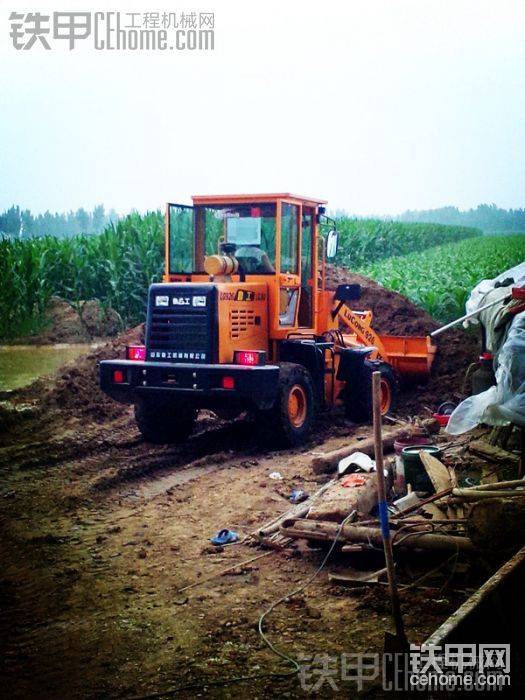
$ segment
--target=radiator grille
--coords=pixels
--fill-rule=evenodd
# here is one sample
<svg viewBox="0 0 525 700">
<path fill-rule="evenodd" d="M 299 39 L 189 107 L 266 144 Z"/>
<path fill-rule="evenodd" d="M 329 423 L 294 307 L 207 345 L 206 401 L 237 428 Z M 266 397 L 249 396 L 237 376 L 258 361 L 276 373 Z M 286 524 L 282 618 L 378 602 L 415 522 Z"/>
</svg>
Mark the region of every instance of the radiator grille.
<svg viewBox="0 0 525 700">
<path fill-rule="evenodd" d="M 216 314 L 215 291 L 211 286 L 188 289 L 189 285 L 174 288 L 156 287 L 150 295 L 146 343 L 148 360 L 184 362 L 213 362 L 215 355 L 215 318 Z M 160 294 L 168 297 L 169 303 L 165 306 L 156 306 L 155 300 Z M 192 299 L 196 296 L 201 300 L 206 296 L 206 305 L 195 306 Z M 189 304 L 175 305 L 172 300 L 177 298 L 189 299 Z"/>
</svg>

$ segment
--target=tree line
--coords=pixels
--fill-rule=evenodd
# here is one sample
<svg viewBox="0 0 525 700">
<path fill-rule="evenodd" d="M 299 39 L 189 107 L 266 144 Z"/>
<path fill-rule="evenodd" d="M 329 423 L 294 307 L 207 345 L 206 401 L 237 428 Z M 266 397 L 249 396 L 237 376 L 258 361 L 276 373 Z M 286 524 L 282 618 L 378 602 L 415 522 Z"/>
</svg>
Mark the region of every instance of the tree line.
<svg viewBox="0 0 525 700">
<path fill-rule="evenodd" d="M 87 235 L 100 233 L 111 223 L 115 223 L 119 218 L 114 208 L 106 212 L 103 205 L 96 205 L 92 211 L 88 211 L 83 208 L 65 213 L 52 213 L 48 211 L 34 216 L 29 209 L 21 209 L 19 205 L 14 205 L 0 214 L 0 236 L 22 239 L 51 235 L 60 238 L 65 238 L 81 234 Z M 465 211 L 452 206 L 428 210 L 408 210 L 395 217 L 379 217 L 383 220 L 391 220 L 409 223 L 426 223 L 478 228 L 487 233 L 514 233 L 525 232 L 525 209 L 504 209 L 492 204 L 481 204 L 474 208 Z M 353 217 L 343 210 L 335 212 L 336 219 L 340 217 L 361 219 L 367 217 Z"/>
<path fill-rule="evenodd" d="M 409 223 L 416 222 L 444 224 L 458 226 L 476 227 L 487 233 L 516 233 L 525 232 L 525 209 L 503 209 L 494 204 L 481 204 L 474 208 L 460 211 L 457 207 L 450 206 L 429 210 L 409 210 L 396 217 L 396 220 Z"/>
<path fill-rule="evenodd" d="M 88 235 L 101 233 L 110 223 L 115 223 L 119 217 L 113 208 L 106 212 L 103 205 L 96 205 L 93 210 L 89 211 L 81 207 L 75 211 L 52 213 L 48 211 L 42 214 L 35 215 L 28 209 L 21 209 L 19 205 L 14 205 L 0 214 L 0 235 L 15 239 L 26 239 L 51 235 L 61 239 L 83 234 Z"/>
</svg>

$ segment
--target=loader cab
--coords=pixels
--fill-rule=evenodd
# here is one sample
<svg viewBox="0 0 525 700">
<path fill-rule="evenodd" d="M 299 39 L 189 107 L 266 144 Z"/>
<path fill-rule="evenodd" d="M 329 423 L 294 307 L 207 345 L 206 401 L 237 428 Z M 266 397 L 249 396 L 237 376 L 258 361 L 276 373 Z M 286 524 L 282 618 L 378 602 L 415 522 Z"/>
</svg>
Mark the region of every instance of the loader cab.
<svg viewBox="0 0 525 700">
<path fill-rule="evenodd" d="M 316 327 L 325 279 L 324 264 L 328 253 L 333 257 L 337 249 L 337 235 L 333 226 L 331 232 L 320 232 L 324 211 L 324 201 L 284 193 L 261 195 L 193 196 L 193 207 L 168 203 L 166 214 L 166 268 L 164 280 L 175 282 L 208 282 L 215 279 L 228 280 L 232 285 L 249 282 L 265 284 L 268 290 L 268 329 L 270 338 L 276 340 L 283 339 L 296 332 L 316 334 L 323 330 Z"/>
</svg>

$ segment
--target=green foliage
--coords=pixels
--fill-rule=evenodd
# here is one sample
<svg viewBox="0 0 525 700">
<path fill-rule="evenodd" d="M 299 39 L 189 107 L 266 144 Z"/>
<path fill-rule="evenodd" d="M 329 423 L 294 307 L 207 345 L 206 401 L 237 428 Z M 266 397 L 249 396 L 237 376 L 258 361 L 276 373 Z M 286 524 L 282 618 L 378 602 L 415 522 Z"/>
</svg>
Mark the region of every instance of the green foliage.
<svg viewBox="0 0 525 700">
<path fill-rule="evenodd" d="M 151 282 L 161 279 L 164 261 L 164 226 L 161 212 L 152 212 L 144 216 L 134 213 L 105 229 L 103 234 L 59 239 L 52 236 L 22 240 L 0 239 L 0 338 L 8 339 L 20 334 L 22 328 L 27 328 L 33 318 L 38 326 L 52 295 L 64 298 L 80 309 L 80 301 L 95 298 L 119 312 L 126 326 L 143 320 L 148 288 Z"/>
<path fill-rule="evenodd" d="M 97 299 L 107 308 L 111 307 L 121 315 L 125 327 L 144 320 L 148 285 L 161 279 L 164 265 L 164 224 L 161 212 L 150 212 L 143 216 L 134 213 L 107 227 L 101 234 L 63 238 L 48 236 L 25 239 L 0 238 L 0 339 L 9 339 L 41 326 L 51 297 L 55 295 L 65 299 L 81 311 L 83 300 Z M 337 262 L 369 275 L 383 284 L 408 296 L 442 321 L 460 314 L 470 289 L 483 277 L 492 277 L 525 258 L 525 236 L 482 237 L 477 230 L 428 224 L 410 224 L 341 218 L 338 222 L 341 241 Z M 465 238 L 471 239 L 431 248 L 445 241 L 457 241 Z"/>
<path fill-rule="evenodd" d="M 435 319 L 446 322 L 464 314 L 464 305 L 473 287 L 483 279 L 493 277 L 525 260 L 525 235 L 512 235 L 510 236 L 485 236 L 443 245 L 402 256 L 393 257 L 361 267 L 360 272 L 374 279 L 384 286 L 405 295 L 418 305 L 425 308 Z"/>
<path fill-rule="evenodd" d="M 337 258 L 337 263 L 353 269 L 373 263 L 374 261 L 419 250 L 447 242 L 457 241 L 481 235 L 481 230 L 459 226 L 447 226 L 438 224 L 406 223 L 368 219 L 350 219 L 341 217 L 337 221 L 337 226 L 339 233 L 339 252 Z"/>
</svg>

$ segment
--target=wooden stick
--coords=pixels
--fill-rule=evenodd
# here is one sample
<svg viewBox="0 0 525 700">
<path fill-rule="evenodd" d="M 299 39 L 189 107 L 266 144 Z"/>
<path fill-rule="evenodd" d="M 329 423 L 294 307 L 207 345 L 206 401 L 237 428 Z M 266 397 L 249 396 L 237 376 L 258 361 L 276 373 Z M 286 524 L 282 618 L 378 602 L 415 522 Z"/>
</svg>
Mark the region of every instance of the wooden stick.
<svg viewBox="0 0 525 700">
<path fill-rule="evenodd" d="M 439 551 L 450 551 L 468 554 L 474 554 L 478 552 L 468 537 L 442 534 L 419 530 L 405 534 L 400 533 L 399 540 L 395 542 L 395 547 L 405 549 L 421 549 Z M 318 521 L 303 519 L 285 521 L 279 530 L 284 536 L 301 539 L 325 542 L 333 541 L 339 527 L 337 523 L 329 521 Z M 361 544 L 376 547 L 381 547 L 383 543 L 380 527 L 364 527 L 360 524 L 347 524 L 342 527 L 339 539 L 345 544 L 350 543 Z M 431 520 L 421 522 L 421 526 L 433 524 Z"/>
<path fill-rule="evenodd" d="M 403 520 L 408 515 L 422 508 L 423 506 L 448 496 L 452 493 L 453 487 L 450 487 L 440 492 L 434 494 L 414 505 L 398 513 L 394 513 L 391 517 L 392 520 L 396 520 L 396 525 L 398 520 Z M 373 520 L 360 521 L 360 525 L 373 525 L 377 523 L 377 519 Z"/>
<path fill-rule="evenodd" d="M 386 498 L 384 471 L 381 414 L 381 374 L 378 370 L 372 373 L 373 411 L 374 446 L 377 480 L 378 500 L 381 528 L 388 580 L 392 609 L 392 613 L 398 639 L 401 643 L 408 644 L 402 617 L 395 573 L 392 544 L 388 519 L 388 506 Z"/>
<path fill-rule="evenodd" d="M 278 516 L 271 521 L 263 525 L 257 532 L 253 534 L 262 539 L 279 530 L 281 524 L 287 519 L 301 517 L 306 517 L 311 507 L 317 498 L 325 492 L 336 480 L 333 479 L 323 485 L 306 500 Z"/>
<path fill-rule="evenodd" d="M 489 491 L 509 488 L 513 488 L 518 486 L 525 487 L 525 479 L 519 479 L 517 480 L 512 480 L 481 484 L 469 487 L 468 488 L 469 491 L 480 491 L 478 490 Z"/>
<path fill-rule="evenodd" d="M 425 646 L 432 647 L 440 647 L 454 638 L 453 633 L 459 628 L 465 626 L 465 621 L 475 613 L 483 603 L 499 590 L 501 596 L 503 593 L 501 584 L 513 575 L 515 571 L 520 569 L 523 565 L 525 561 L 525 546 L 510 559 L 466 601 L 436 630 L 430 635 L 424 643 Z"/>
<path fill-rule="evenodd" d="M 215 579 L 239 567 L 241 567 L 256 561 L 264 557 L 274 554 L 277 550 L 270 550 L 244 561 L 239 562 L 219 571 L 208 577 L 199 580 L 177 590 L 177 592 L 180 593 Z"/>
<path fill-rule="evenodd" d="M 525 497 L 525 491 L 513 489 L 505 490 L 475 490 L 467 488 L 458 488 L 452 490 L 452 495 L 456 497 L 468 500 L 476 500 L 502 498 L 510 497 L 515 499 Z"/>
</svg>

